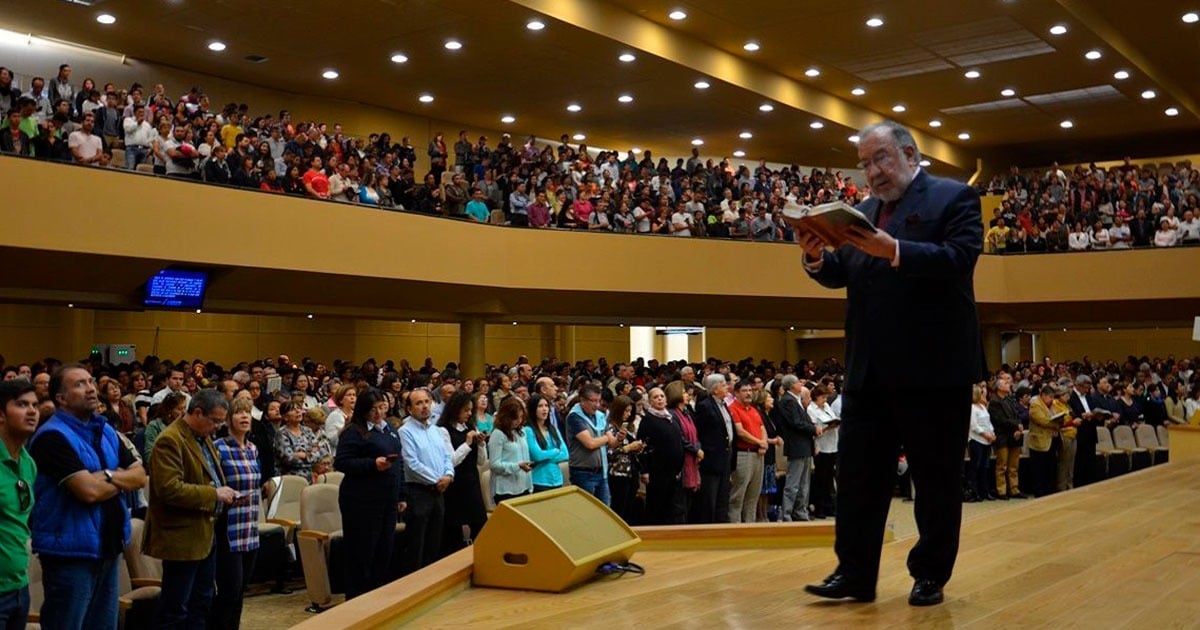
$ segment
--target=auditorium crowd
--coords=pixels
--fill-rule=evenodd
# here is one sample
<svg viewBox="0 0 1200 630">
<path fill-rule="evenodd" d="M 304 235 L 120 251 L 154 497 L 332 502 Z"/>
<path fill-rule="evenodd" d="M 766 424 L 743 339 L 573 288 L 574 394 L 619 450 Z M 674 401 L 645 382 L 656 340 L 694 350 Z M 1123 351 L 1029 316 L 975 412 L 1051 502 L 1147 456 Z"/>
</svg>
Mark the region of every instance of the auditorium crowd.
<svg viewBox="0 0 1200 630">
<path fill-rule="evenodd" d="M 395 578 L 388 565 L 398 518 L 407 525 L 399 553 L 407 573 L 469 544 L 486 520 L 486 496 L 496 502 L 572 484 L 596 496 L 632 524 L 726 523 L 812 520 L 836 516 L 837 438 L 844 368 L 836 361 L 670 363 L 542 360 L 535 365 L 522 356 L 512 365 L 487 366 L 484 378 L 462 378 L 455 364 L 411 366 L 406 360 L 321 363 L 282 356 L 225 366 L 199 360 L 172 362 L 151 357 L 128 365 L 105 365 L 97 358 L 67 367 L 52 359 L 4 368 L 0 397 L 6 413 L 4 437 L 27 438 L 29 465 L 15 469 L 36 492 L 4 508 L 25 510 L 47 589 L 42 618 L 99 619 L 115 612 L 116 583 L 79 583 L 86 571 L 108 575 L 128 540 L 130 515 L 146 516 L 146 553 L 164 559 L 163 614 L 235 628 L 243 583 L 253 571 L 264 484 L 278 475 L 298 475 L 316 483 L 329 471 L 344 473 L 339 500 L 346 537 L 345 590 L 350 598 Z M 963 487 L 965 501 L 1041 496 L 1098 480 L 1079 454 L 1095 448 L 1095 426 L 1200 422 L 1200 383 L 1192 360 L 1128 358 L 1124 361 L 1055 363 L 1049 359 L 1003 366 L 977 387 Z M 1017 477 L 1023 439 L 1029 441 L 1029 480 Z M 902 452 L 897 459 L 897 490 L 910 496 Z M 482 471 L 490 471 L 490 486 L 481 492 Z M 86 587 L 90 599 L 72 594 Z"/>
<path fill-rule="evenodd" d="M 1007 175 L 996 174 L 985 188 L 986 192 L 1004 196 L 991 219 L 985 236 L 987 252 L 999 254 L 1124 249 L 1139 247 L 1169 247 L 1200 244 L 1200 173 L 1188 159 L 1175 164 L 1135 164 L 1127 156 L 1120 165 L 1102 169 L 1094 163 L 1065 169 L 1055 163 L 1047 170 L 1024 171 L 1013 165 Z"/>
</svg>

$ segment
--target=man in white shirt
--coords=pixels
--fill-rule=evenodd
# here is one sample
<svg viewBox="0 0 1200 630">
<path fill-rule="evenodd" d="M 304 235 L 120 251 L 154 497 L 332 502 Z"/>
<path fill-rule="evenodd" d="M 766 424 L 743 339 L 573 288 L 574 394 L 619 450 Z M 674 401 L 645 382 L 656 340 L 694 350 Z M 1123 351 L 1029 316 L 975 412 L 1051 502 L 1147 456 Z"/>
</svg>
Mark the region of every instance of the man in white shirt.
<svg viewBox="0 0 1200 630">
<path fill-rule="evenodd" d="M 190 400 L 190 395 L 183 389 L 184 379 L 184 372 L 179 369 L 173 369 L 168 374 L 164 382 L 164 387 L 156 392 L 151 398 L 151 404 L 154 405 L 161 403 L 170 393 L 181 393 L 185 398 L 185 409 Z"/>
<path fill-rule="evenodd" d="M 150 122 L 146 120 L 144 104 L 136 103 L 133 107 L 132 116 L 124 118 L 123 125 L 125 137 L 125 168 L 132 170 L 149 156 L 150 146 L 157 134 Z"/>
<path fill-rule="evenodd" d="M 1109 234 L 1109 247 L 1112 249 L 1125 249 L 1131 247 L 1132 239 L 1130 228 L 1126 225 L 1122 216 L 1118 214 L 1114 218 L 1113 226 L 1108 230 Z"/>
<path fill-rule="evenodd" d="M 1192 210 L 1186 210 L 1183 215 L 1183 220 L 1179 222 L 1179 241 L 1183 244 L 1195 244 L 1200 243 L 1200 218 L 1196 217 Z"/>
<path fill-rule="evenodd" d="M 101 138 L 93 133 L 95 119 L 94 114 L 89 112 L 83 116 L 81 129 L 71 133 L 68 139 L 68 145 L 76 163 L 91 165 L 100 164 L 104 156 Z"/>
<path fill-rule="evenodd" d="M 671 223 L 671 232 L 672 236 L 677 236 L 688 237 L 692 236 L 693 221 L 692 216 L 686 209 L 687 204 L 679 203 L 676 207 L 676 212 L 672 214 Z"/>
</svg>

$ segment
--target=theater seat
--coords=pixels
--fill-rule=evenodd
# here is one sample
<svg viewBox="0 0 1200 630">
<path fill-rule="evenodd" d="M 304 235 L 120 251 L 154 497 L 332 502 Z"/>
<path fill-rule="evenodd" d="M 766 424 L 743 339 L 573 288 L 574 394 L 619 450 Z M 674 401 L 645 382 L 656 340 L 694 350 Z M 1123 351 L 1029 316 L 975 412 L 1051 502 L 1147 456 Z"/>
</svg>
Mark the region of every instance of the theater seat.
<svg viewBox="0 0 1200 630">
<path fill-rule="evenodd" d="M 143 628 L 152 628 L 157 614 L 158 603 L 161 595 L 161 587 L 156 584 L 146 584 L 135 587 L 128 569 L 128 562 L 119 563 L 118 587 L 119 627 L 123 630 L 135 630 Z M 129 553 L 127 545 L 126 550 L 127 557 Z"/>
<path fill-rule="evenodd" d="M 492 473 L 490 469 L 479 472 L 480 485 L 480 489 L 483 496 L 483 501 L 486 511 L 490 515 L 495 509 L 495 505 L 490 486 L 491 477 Z"/>
<path fill-rule="evenodd" d="M 1167 448 L 1160 445 L 1157 436 L 1156 429 L 1153 425 L 1143 424 L 1136 429 L 1134 435 L 1137 446 L 1145 449 L 1151 453 L 1153 463 L 1157 464 L 1166 463 L 1168 456 Z"/>
<path fill-rule="evenodd" d="M 340 485 L 345 475 L 343 472 L 330 471 L 332 472 L 320 474 L 317 479 L 317 483 L 320 483 L 336 485 Z"/>
<path fill-rule="evenodd" d="M 1113 442 L 1116 447 L 1128 453 L 1131 459 L 1131 469 L 1135 471 L 1143 469 L 1150 466 L 1152 462 L 1152 456 L 1149 450 L 1138 446 L 1134 436 L 1133 430 L 1129 426 L 1123 425 L 1115 426 L 1112 432 Z"/>
<path fill-rule="evenodd" d="M 1159 444 L 1163 447 L 1169 449 L 1169 429 L 1164 425 L 1156 426 L 1156 432 Z"/>
<path fill-rule="evenodd" d="M 301 508 L 300 504 L 302 491 L 310 485 L 304 477 L 294 475 L 283 475 L 277 492 L 279 496 L 277 501 L 268 500 L 268 504 L 275 503 L 274 514 L 267 514 L 267 522 L 282 525 L 285 531 L 285 537 L 290 543 L 293 539 L 294 532 L 301 521 Z"/>
<path fill-rule="evenodd" d="M 143 549 L 145 530 L 145 520 L 134 518 L 131 522 L 131 531 L 129 544 L 125 546 L 125 561 L 131 581 L 131 585 L 135 588 L 146 586 L 161 586 L 162 570 L 162 565 L 160 560 L 144 554 Z"/>
<path fill-rule="evenodd" d="M 135 171 L 143 173 L 154 174 L 153 165 L 147 162 L 142 162 L 135 167 Z"/>
<path fill-rule="evenodd" d="M 1100 425 L 1097 429 L 1097 452 L 1103 455 L 1106 460 L 1108 479 L 1130 472 L 1132 464 L 1132 455 L 1114 445 L 1111 431 L 1106 427 Z"/>
<path fill-rule="evenodd" d="M 300 515 L 301 529 L 296 533 L 304 575 L 306 590 L 311 603 L 305 610 L 309 612 L 319 612 L 332 603 L 334 587 L 330 574 L 331 556 L 335 540 L 342 538 L 341 512 L 338 503 L 339 486 L 331 484 L 316 484 L 303 489 L 300 499 Z"/>
<path fill-rule="evenodd" d="M 111 149 L 111 160 L 109 166 L 110 168 L 121 169 L 125 169 L 125 151 L 122 149 Z"/>
</svg>

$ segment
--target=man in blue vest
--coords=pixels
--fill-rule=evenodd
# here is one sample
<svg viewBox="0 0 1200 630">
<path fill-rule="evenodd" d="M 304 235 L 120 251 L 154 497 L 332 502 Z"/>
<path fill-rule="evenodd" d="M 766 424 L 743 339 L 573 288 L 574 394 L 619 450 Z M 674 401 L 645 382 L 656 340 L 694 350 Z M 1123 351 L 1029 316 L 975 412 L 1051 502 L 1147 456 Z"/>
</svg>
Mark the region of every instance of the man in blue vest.
<svg viewBox="0 0 1200 630">
<path fill-rule="evenodd" d="M 99 403 L 97 384 L 88 370 L 80 366 L 64 366 L 50 380 L 49 394 L 58 410 L 33 436 L 29 449 L 38 469 L 34 490 L 37 499 L 31 516 L 32 549 L 39 557 L 43 572 L 44 602 L 40 612 L 42 627 L 74 629 L 106 630 L 118 627 L 118 561 L 130 534 L 130 518 L 122 493 L 144 487 L 147 477 L 144 469 L 102 416 L 96 413 Z"/>
</svg>

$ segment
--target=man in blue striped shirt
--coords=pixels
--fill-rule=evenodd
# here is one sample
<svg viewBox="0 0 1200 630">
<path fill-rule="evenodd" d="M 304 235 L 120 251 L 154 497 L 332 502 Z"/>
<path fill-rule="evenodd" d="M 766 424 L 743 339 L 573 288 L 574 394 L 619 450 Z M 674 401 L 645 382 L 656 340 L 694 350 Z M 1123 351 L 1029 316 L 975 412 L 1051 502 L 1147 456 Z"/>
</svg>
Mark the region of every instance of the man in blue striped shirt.
<svg viewBox="0 0 1200 630">
<path fill-rule="evenodd" d="M 406 550 L 402 565 L 406 574 L 437 561 L 440 549 L 444 515 L 443 493 L 454 479 L 454 466 L 439 429 L 432 419 L 432 396 L 427 389 L 419 388 L 410 393 L 407 404 L 408 415 L 400 430 L 401 452 L 408 495 L 408 506 L 403 515 L 406 526 Z"/>
</svg>

